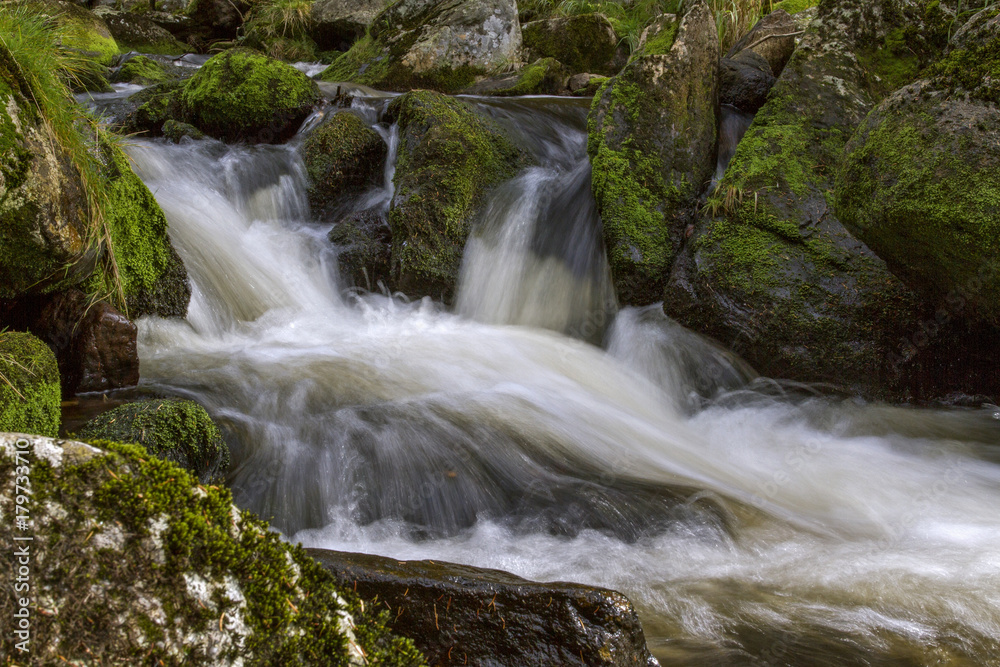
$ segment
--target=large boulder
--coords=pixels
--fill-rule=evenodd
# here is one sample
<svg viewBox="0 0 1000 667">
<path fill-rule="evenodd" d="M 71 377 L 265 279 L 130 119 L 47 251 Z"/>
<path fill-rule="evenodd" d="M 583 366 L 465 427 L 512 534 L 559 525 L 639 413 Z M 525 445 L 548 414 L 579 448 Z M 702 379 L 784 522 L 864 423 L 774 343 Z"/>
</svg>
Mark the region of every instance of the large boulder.
<svg viewBox="0 0 1000 667">
<path fill-rule="evenodd" d="M 741 52 L 751 52 L 763 58 L 774 76 L 780 75 L 795 49 L 795 38 L 800 31 L 796 22 L 788 12 L 778 9 L 763 17 L 750 31 L 734 44 L 726 55 L 727 58 L 733 58 Z"/>
<path fill-rule="evenodd" d="M 381 182 L 388 148 L 382 138 L 357 115 L 347 110 L 334 115 L 308 136 L 303 146 L 306 167 L 310 180 L 308 195 L 313 214 L 322 220 L 346 198 Z"/>
<path fill-rule="evenodd" d="M 300 71 L 284 63 L 243 48 L 235 48 L 214 56 L 185 84 L 180 92 L 185 120 L 211 136 L 228 141 L 244 141 L 250 143 L 268 143 L 285 140 L 293 136 L 320 98 L 317 84 Z"/>
<path fill-rule="evenodd" d="M 395 288 L 415 297 L 427 295 L 450 300 L 455 288 L 463 252 L 472 222 L 486 190 L 513 176 L 526 159 L 524 152 L 515 146 L 496 123 L 478 114 L 464 101 L 428 91 L 415 91 L 394 99 L 388 112 L 398 123 L 400 136 L 399 155 L 394 180 L 395 190 L 389 215 L 392 232 L 392 270 Z"/>
<path fill-rule="evenodd" d="M 343 587 L 352 589 L 371 604 L 389 606 L 392 632 L 410 638 L 433 665 L 493 665 L 497 667 L 521 667 L 527 665 L 654 667 L 659 663 L 649 654 L 640 622 L 628 598 L 614 591 L 570 583 L 535 583 L 505 572 L 436 561 L 402 561 L 376 556 L 311 549 L 306 551 L 331 573 Z"/>
<path fill-rule="evenodd" d="M 0 375 L 4 381 L 0 383 L 0 431 L 30 433 L 53 437 L 57 436 L 60 424 L 61 400 L 59 373 L 54 354 L 46 344 L 30 334 L 10 331 L 0 333 Z"/>
<path fill-rule="evenodd" d="M 447 92 L 458 91 L 472 84 L 478 76 L 517 64 L 522 41 L 516 3 L 512 0 L 396 0 L 377 16 L 371 26 L 369 35 L 355 43 L 348 52 L 339 57 L 320 77 L 328 81 L 349 81 L 389 90 L 407 90 L 420 87 Z"/>
<path fill-rule="evenodd" d="M 870 397 L 898 398 L 908 395 L 909 371 L 892 362 L 900 332 L 916 328 L 922 311 L 914 294 L 891 273 L 883 261 L 847 230 L 831 208 L 829 195 L 848 139 L 892 82 L 911 75 L 940 55 L 940 25 L 930 20 L 939 3 L 851 2 L 847 0 L 823 0 L 817 20 L 813 21 L 736 151 L 724 177 L 706 209 L 707 217 L 686 230 L 687 240 L 663 296 L 665 312 L 678 321 L 731 347 L 763 374 L 806 381 L 829 382 Z M 904 50 L 897 42 L 904 27 L 910 37 Z M 889 54 L 907 51 L 890 64 Z"/>
<path fill-rule="evenodd" d="M 523 46 L 530 59 L 553 57 L 574 72 L 610 75 L 620 70 L 627 60 L 627 53 L 620 45 L 620 40 L 609 20 L 603 14 L 583 14 L 565 17 L 558 17 L 526 23 L 522 27 Z"/>
<path fill-rule="evenodd" d="M 171 55 L 181 55 L 190 51 L 189 47 L 179 41 L 167 30 L 151 20 L 139 14 L 115 10 L 108 7 L 99 7 L 93 12 L 104 21 L 118 46 L 123 51 L 135 51 L 148 54 Z"/>
<path fill-rule="evenodd" d="M 218 482 L 229 464 L 229 450 L 218 428 L 203 407 L 190 400 L 169 398 L 144 400 L 125 404 L 104 413 L 85 424 L 75 436 L 82 438 L 141 444 L 150 454 L 175 463 L 189 472 L 204 484 Z"/>
<path fill-rule="evenodd" d="M 149 455 L 142 447 L 101 441 L 93 444 L 5 433 L 0 438 L 0 513 L 13 518 L 15 511 L 15 466 L 29 460 L 31 492 L 26 507 L 32 523 L 19 534 L 30 535 L 31 607 L 21 604 L 13 586 L 2 587 L 0 606 L 11 611 L 26 609 L 31 629 L 18 638 L 13 627 L 0 638 L 0 653 L 18 656 L 14 643 L 26 640 L 34 663 L 89 662 L 96 655 L 106 664 L 303 665 L 358 665 L 414 666 L 427 664 L 409 640 L 398 638 L 384 628 L 389 614 L 375 605 L 363 605 L 351 590 L 341 586 L 299 547 L 287 544 L 260 519 L 233 506 L 230 491 L 218 486 L 201 486 L 183 468 Z M 0 559 L 0 576 L 13 581 L 13 558 Z"/>
<path fill-rule="evenodd" d="M 388 0 L 317 0 L 311 5 L 309 34 L 320 49 L 345 51 L 358 39 L 364 35 L 380 11 L 385 8 Z"/>
<path fill-rule="evenodd" d="M 87 277 L 94 267 L 94 255 L 89 251 L 90 219 L 87 195 L 77 162 L 85 156 L 78 145 L 73 152 L 61 140 L 73 140 L 73 134 L 58 135 L 35 102 L 35 94 L 11 51 L 0 43 L 0 207 L 0 298 L 12 298 L 28 291 L 43 292 L 79 282 Z M 72 123 L 75 116 L 73 102 L 67 89 L 60 112 L 66 114 L 60 121 Z"/>
<path fill-rule="evenodd" d="M 618 299 L 625 304 L 646 304 L 661 300 L 663 288 L 688 215 L 699 192 L 706 186 L 714 169 L 717 121 L 719 44 L 713 14 L 705 2 L 698 2 L 680 19 L 676 30 L 662 29 L 661 34 L 674 38 L 663 54 L 651 53 L 636 57 L 596 95 L 591 112 L 588 151 L 593 170 L 593 190 L 603 222 L 603 234 Z"/>
<path fill-rule="evenodd" d="M 946 61 L 930 70 L 942 73 L 936 78 L 915 83 L 894 93 L 870 113 L 847 146 L 847 155 L 837 183 L 836 212 L 851 232 L 868 244 L 908 286 L 936 301 L 964 299 L 964 313 L 1000 327 L 1000 108 L 1000 81 L 989 76 L 1000 64 L 1000 37 L 989 44 L 951 53 Z"/>
<path fill-rule="evenodd" d="M 104 215 L 106 233 L 104 249 L 105 270 L 95 274 L 86 285 L 89 292 L 124 297 L 124 305 L 128 315 L 134 319 L 148 314 L 163 317 L 185 317 L 190 299 L 191 290 L 185 266 L 170 241 L 166 217 L 150 191 L 132 169 L 127 156 L 118 144 L 121 139 L 102 133 L 99 140 L 99 149 L 104 169 L 108 202 Z"/>
</svg>

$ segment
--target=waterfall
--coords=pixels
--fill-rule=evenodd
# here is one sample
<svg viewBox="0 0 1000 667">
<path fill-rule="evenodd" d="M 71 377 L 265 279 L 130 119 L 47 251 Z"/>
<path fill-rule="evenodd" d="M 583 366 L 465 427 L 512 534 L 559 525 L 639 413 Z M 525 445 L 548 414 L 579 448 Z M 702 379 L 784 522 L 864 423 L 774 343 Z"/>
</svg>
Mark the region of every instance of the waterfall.
<svg viewBox="0 0 1000 667">
<path fill-rule="evenodd" d="M 538 580 L 570 580 L 616 588 L 630 596 L 642 616 L 651 650 L 667 664 L 926 664 L 936 660 L 983 664 L 996 658 L 1000 633 L 1000 448 L 1000 410 L 921 410 L 846 402 L 758 377 L 729 352 L 671 322 L 655 308 L 614 313 L 582 145 L 584 108 L 574 101 L 516 100 L 475 104 L 530 143 L 538 163 L 492 193 L 467 247 L 455 312 L 427 300 L 409 303 L 377 293 L 343 296 L 325 226 L 309 219 L 298 144 L 249 148 L 202 142 L 135 141 L 128 152 L 170 220 L 172 239 L 188 266 L 195 291 L 187 321 L 141 320 L 139 344 L 144 381 L 156 389 L 194 398 L 207 407 L 225 429 L 235 464 L 228 480 L 240 505 L 258 512 L 289 537 L 312 546 L 496 566 Z M 359 206 L 388 205 L 394 159 L 388 160 L 386 180 L 361 197 Z M 391 149 L 398 138 L 393 128 L 379 127 Z"/>
</svg>

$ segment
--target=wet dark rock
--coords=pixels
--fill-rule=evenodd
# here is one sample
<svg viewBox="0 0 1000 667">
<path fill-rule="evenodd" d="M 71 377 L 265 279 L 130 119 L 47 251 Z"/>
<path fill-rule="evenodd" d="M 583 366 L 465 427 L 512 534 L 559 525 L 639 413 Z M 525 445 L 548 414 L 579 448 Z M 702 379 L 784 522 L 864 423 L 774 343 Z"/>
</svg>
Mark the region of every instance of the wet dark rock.
<svg viewBox="0 0 1000 667">
<path fill-rule="evenodd" d="M 765 103 L 768 93 L 776 80 L 766 60 L 752 51 L 742 51 L 733 58 L 723 58 L 720 62 L 720 104 L 727 104 L 747 113 L 754 113 Z"/>
<path fill-rule="evenodd" d="M 767 61 L 771 73 L 775 76 L 780 75 L 795 49 L 796 37 L 801 31 L 793 17 L 783 10 L 775 10 L 764 17 L 728 51 L 726 58 L 732 59 L 738 54 L 744 51 L 750 51 L 762 57 Z"/>
<path fill-rule="evenodd" d="M 378 291 L 380 283 L 388 286 L 390 279 L 392 233 L 387 221 L 378 211 L 371 210 L 352 215 L 339 223 L 330 231 L 328 238 L 338 249 L 338 264 L 341 275 L 346 283 L 371 291 Z"/>
<path fill-rule="evenodd" d="M 207 135 L 193 126 L 189 124 L 173 120 L 167 120 L 162 127 L 162 133 L 165 138 L 175 143 L 179 143 L 186 138 L 194 140 L 204 139 Z"/>
<path fill-rule="evenodd" d="M 187 15 L 192 19 L 193 23 L 191 34 L 197 41 L 208 42 L 235 39 L 246 15 L 250 8 L 249 3 L 242 0 L 194 0 L 188 8 Z"/>
<path fill-rule="evenodd" d="M 317 0 L 311 6 L 309 35 L 321 50 L 331 50 L 346 51 L 358 39 L 363 36 L 376 16 L 385 6 L 385 0 Z"/>
<path fill-rule="evenodd" d="M 313 214 L 320 219 L 324 219 L 345 199 L 381 182 L 388 148 L 382 138 L 357 115 L 348 111 L 343 111 L 334 114 L 308 136 L 303 146 L 306 167 L 310 180 L 308 195 Z"/>
<path fill-rule="evenodd" d="M 29 331 L 50 346 L 56 354 L 64 395 L 72 395 L 79 392 L 99 391 L 136 385 L 139 379 L 139 365 L 136 342 L 137 329 L 134 324 L 104 301 L 93 301 L 82 292 L 74 289 L 47 296 L 25 298 L 9 305 L 3 323 L 15 330 Z"/>
<path fill-rule="evenodd" d="M 310 549 L 306 551 L 334 576 L 341 586 L 356 591 L 367 604 L 389 606 L 392 632 L 411 638 L 432 665 L 489 665 L 517 667 L 528 665 L 601 665 L 653 667 L 659 663 L 649 654 L 640 622 L 627 597 L 614 591 L 570 583 L 535 583 L 501 571 L 433 561 L 401 561 L 377 556 Z"/>
</svg>

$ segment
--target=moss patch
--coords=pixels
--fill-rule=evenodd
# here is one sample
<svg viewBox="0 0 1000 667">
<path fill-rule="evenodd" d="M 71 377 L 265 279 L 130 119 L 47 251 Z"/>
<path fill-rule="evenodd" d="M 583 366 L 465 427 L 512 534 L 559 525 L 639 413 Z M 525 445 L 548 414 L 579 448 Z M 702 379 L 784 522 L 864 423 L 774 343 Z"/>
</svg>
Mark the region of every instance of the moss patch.
<svg viewBox="0 0 1000 667">
<path fill-rule="evenodd" d="M 944 59 L 928 68 L 924 75 L 933 79 L 934 89 L 945 91 L 949 94 L 966 94 L 973 99 L 1000 105 L 1000 37 L 995 37 L 983 44 L 974 44 L 966 48 L 953 51 Z"/>
<path fill-rule="evenodd" d="M 409 641 L 397 638 L 385 631 L 386 613 L 371 605 L 364 609 L 350 591 L 338 589 L 331 576 L 296 546 L 288 545 L 252 514 L 235 510 L 229 490 L 213 486 L 203 487 L 173 463 L 152 457 L 140 446 L 94 441 L 102 453 L 77 443 L 36 442 L 29 453 L 33 531 L 32 591 L 37 607 L 32 619 L 33 655 L 42 665 L 63 658 L 79 661 L 98 654 L 104 662 L 119 664 L 232 664 L 239 659 L 255 665 L 347 665 L 362 652 L 371 664 L 416 665 L 425 664 Z M 13 443 L 7 441 L 0 459 L 4 485 L 0 500 L 4 517 L 13 514 Z M 13 590 L 8 586 L 0 597 L 0 607 L 11 609 Z M 11 633 L 1 639 L 0 650 L 13 655 Z M 12 577 L 10 558 L 0 563 L 2 575 Z"/>
<path fill-rule="evenodd" d="M 497 124 L 479 115 L 466 102 L 427 91 L 415 91 L 395 99 L 390 106 L 390 114 L 398 119 L 401 137 L 395 180 L 396 192 L 389 216 L 393 239 L 392 262 L 399 289 L 414 296 L 449 297 L 453 292 L 471 220 L 487 189 L 513 176 L 526 159 L 524 153 L 514 146 Z"/>
<path fill-rule="evenodd" d="M 557 94 L 563 91 L 566 87 L 566 82 L 570 75 L 560 62 L 552 58 L 542 58 L 525 67 L 518 73 L 518 77 L 514 84 L 506 88 L 502 88 L 489 91 L 489 95 L 500 96 L 517 96 L 524 95 Z"/>
<path fill-rule="evenodd" d="M 308 137 L 303 147 L 307 172 L 310 178 L 309 201 L 315 212 L 319 212 L 347 196 L 357 193 L 378 182 L 383 172 L 383 167 L 387 152 L 387 146 L 380 136 L 355 114 L 348 112 L 341 112 L 336 114 Z"/>
<path fill-rule="evenodd" d="M 556 59 L 574 72 L 587 72 L 601 74 L 612 74 L 616 72 L 615 61 L 619 39 L 608 19 L 601 14 L 584 14 L 529 23 L 522 27 L 523 47 L 541 57 Z"/>
<path fill-rule="evenodd" d="M 184 317 L 191 294 L 186 269 L 170 243 L 167 220 L 152 194 L 131 168 L 128 158 L 117 144 L 118 139 L 101 133 L 100 150 L 104 163 L 109 201 L 104 220 L 110 237 L 110 247 L 125 298 L 125 306 L 131 318 L 152 314 L 164 317 Z M 109 265 L 108 270 L 95 274 L 87 285 L 88 291 L 115 296 L 116 289 L 109 279 L 113 271 Z"/>
<path fill-rule="evenodd" d="M 123 405 L 101 415 L 86 424 L 77 435 L 82 438 L 141 444 L 151 454 L 159 458 L 174 462 L 200 479 L 203 484 L 218 480 L 229 465 L 229 450 L 215 424 L 204 409 L 192 401 L 180 399 L 161 399 L 140 401 Z"/>
<path fill-rule="evenodd" d="M 54 354 L 42 341 L 27 333 L 6 332 L 0 334 L 0 432 L 30 433 L 54 437 L 58 434 L 60 419 L 60 380 Z"/>
<path fill-rule="evenodd" d="M 140 55 L 130 59 L 114 74 L 112 81 L 116 83 L 131 83 L 146 86 L 164 82 L 174 78 L 163 65 L 149 58 Z"/>
<path fill-rule="evenodd" d="M 794 14 L 816 6 L 819 4 L 818 0 L 781 0 L 780 2 L 776 3 L 772 6 L 772 11 L 782 10 L 790 14 Z"/>
</svg>

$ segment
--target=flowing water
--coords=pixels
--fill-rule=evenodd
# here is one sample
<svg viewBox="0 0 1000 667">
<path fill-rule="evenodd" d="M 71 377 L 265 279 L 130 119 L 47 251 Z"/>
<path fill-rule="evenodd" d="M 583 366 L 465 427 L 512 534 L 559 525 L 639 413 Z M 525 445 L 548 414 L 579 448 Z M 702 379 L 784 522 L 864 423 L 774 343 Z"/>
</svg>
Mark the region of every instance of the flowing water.
<svg viewBox="0 0 1000 667">
<path fill-rule="evenodd" d="M 472 101 L 515 132 L 540 162 L 493 192 L 467 248 L 455 308 L 343 288 L 326 234 L 334 221 L 310 220 L 298 144 L 246 148 L 205 141 L 179 145 L 137 140 L 128 152 L 170 219 L 172 239 L 186 262 L 195 288 L 187 321 L 140 321 L 140 353 L 145 384 L 201 401 L 225 428 L 235 461 L 229 480 L 240 505 L 255 510 L 291 539 L 313 546 L 407 558 L 431 558 L 504 569 L 533 579 L 578 581 L 622 590 L 640 612 L 652 652 L 665 664 L 1000 664 L 1000 409 L 925 410 L 864 404 L 761 378 L 731 354 L 668 320 L 657 307 L 618 310 L 608 279 L 585 155 L 585 105 L 555 100 Z M 357 199 L 357 210 L 390 205 L 393 157 L 384 184 Z M 383 100 L 354 103 L 394 149 L 396 128 L 377 124 Z"/>
</svg>

